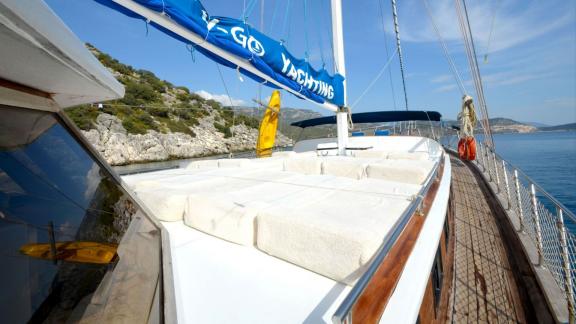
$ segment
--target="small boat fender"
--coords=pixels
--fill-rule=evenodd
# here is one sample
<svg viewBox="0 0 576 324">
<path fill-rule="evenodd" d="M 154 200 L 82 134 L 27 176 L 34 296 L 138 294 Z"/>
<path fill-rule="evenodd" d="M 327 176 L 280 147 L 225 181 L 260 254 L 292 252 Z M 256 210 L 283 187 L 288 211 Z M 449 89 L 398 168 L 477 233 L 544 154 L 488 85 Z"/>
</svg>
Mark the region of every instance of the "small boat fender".
<svg viewBox="0 0 576 324">
<path fill-rule="evenodd" d="M 458 152 L 459 156 L 461 159 L 470 161 L 475 160 L 476 156 L 476 142 L 474 137 L 472 136 L 467 136 L 460 139 L 458 145 Z"/>
</svg>

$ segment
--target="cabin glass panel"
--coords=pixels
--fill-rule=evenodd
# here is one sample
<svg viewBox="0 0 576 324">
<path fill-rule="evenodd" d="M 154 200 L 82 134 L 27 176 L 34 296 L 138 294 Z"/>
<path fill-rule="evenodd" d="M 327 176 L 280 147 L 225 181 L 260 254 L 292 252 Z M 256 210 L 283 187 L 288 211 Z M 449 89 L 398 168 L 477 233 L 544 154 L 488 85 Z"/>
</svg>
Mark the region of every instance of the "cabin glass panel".
<svg viewBox="0 0 576 324">
<path fill-rule="evenodd" d="M 437 250 L 435 259 L 432 271 L 432 280 L 434 296 L 434 304 L 436 311 L 439 305 L 442 291 L 443 278 L 444 272 L 443 274 L 443 269 L 441 251 L 440 246 Z"/>
<path fill-rule="evenodd" d="M 25 109 L 0 106 L 0 214 L 0 308 L 2 322 L 10 323 L 75 321 L 83 317 L 86 310 L 98 295 L 101 304 L 106 304 L 106 295 L 95 294 L 107 274 L 112 274 L 122 258 L 117 255 L 118 248 L 135 215 L 142 214 L 138 207 L 120 187 L 111 175 L 103 169 L 69 131 L 56 114 Z M 150 249 L 148 257 L 160 259 L 159 250 Z M 159 266 L 154 270 L 157 279 Z M 160 244 L 158 235 L 153 239 Z"/>
</svg>

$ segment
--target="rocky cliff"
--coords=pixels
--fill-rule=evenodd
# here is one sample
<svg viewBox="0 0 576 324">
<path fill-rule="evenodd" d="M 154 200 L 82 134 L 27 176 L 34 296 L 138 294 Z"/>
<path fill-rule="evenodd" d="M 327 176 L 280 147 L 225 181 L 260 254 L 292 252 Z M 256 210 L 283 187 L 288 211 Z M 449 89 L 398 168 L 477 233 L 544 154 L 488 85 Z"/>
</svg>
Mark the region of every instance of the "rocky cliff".
<svg viewBox="0 0 576 324">
<path fill-rule="evenodd" d="M 103 65 L 107 67 L 125 87 L 125 96 L 118 100 L 92 105 L 84 105 L 70 108 L 64 111 L 82 131 L 87 138 L 111 165 L 118 165 L 204 156 L 234 152 L 254 150 L 258 133 L 259 119 L 238 113 L 214 100 L 208 100 L 182 86 L 175 86 L 169 82 L 158 78 L 155 74 L 149 71 L 136 69 L 119 61 L 87 44 L 87 46 Z M 292 145 L 292 141 L 278 132 L 276 146 Z"/>
<path fill-rule="evenodd" d="M 177 132 L 162 133 L 151 129 L 144 134 L 130 134 L 123 126 L 121 120 L 117 117 L 103 112 L 96 117 L 95 128 L 82 131 L 89 141 L 111 165 L 121 165 L 137 163 L 204 156 L 227 153 L 231 151 L 245 151 L 254 149 L 258 133 L 256 129 L 247 126 L 243 124 L 231 126 L 232 137 L 227 137 L 214 126 L 214 116 L 208 116 L 200 120 L 198 125 L 191 127 L 194 137 L 188 134 Z M 277 139 L 277 146 L 283 146 L 291 145 L 291 140 L 279 133 Z"/>
</svg>

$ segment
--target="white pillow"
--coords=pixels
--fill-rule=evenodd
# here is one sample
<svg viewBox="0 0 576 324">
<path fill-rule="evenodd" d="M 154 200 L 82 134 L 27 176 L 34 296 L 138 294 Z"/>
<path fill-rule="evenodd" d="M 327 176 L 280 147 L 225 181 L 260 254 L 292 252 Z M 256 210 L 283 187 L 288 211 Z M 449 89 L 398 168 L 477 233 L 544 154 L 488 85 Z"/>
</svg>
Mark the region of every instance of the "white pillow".
<svg viewBox="0 0 576 324">
<path fill-rule="evenodd" d="M 255 243 L 255 227 L 256 209 L 249 208 L 244 205 L 232 202 L 212 199 L 198 195 L 189 195 L 186 200 L 184 215 L 184 223 L 189 226 L 198 230 L 231 242 L 247 246 L 253 246 Z"/>
</svg>

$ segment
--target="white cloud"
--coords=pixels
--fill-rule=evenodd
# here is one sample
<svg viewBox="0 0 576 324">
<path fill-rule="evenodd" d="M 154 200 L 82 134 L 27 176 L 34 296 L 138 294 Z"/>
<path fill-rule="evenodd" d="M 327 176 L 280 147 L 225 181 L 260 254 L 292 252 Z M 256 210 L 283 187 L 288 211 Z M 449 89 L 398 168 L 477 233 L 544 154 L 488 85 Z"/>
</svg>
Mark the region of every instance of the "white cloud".
<svg viewBox="0 0 576 324">
<path fill-rule="evenodd" d="M 439 75 L 436 77 L 430 80 L 433 83 L 444 83 L 446 82 L 453 81 L 453 76 L 450 74 L 442 74 L 444 75 Z"/>
<path fill-rule="evenodd" d="M 449 85 L 444 85 L 439 87 L 434 90 L 434 92 L 448 92 L 456 89 L 457 88 L 456 84 L 447 84 Z"/>
<path fill-rule="evenodd" d="M 244 100 L 235 98 L 228 97 L 228 95 L 224 94 L 212 94 L 204 90 L 201 90 L 194 92 L 198 95 L 205 99 L 209 100 L 213 100 L 218 102 L 225 106 L 243 106 L 246 104 Z"/>
<path fill-rule="evenodd" d="M 556 30 L 573 22 L 573 16 L 570 10 L 566 10 L 552 13 L 553 19 L 548 19 L 541 13 L 546 12 L 551 13 L 551 8 L 562 9 L 561 2 L 556 6 L 547 1 L 476 1 L 468 2 L 468 10 L 477 50 L 480 54 L 486 49 L 490 36 L 492 20 L 494 16 L 495 6 L 499 6 L 496 11 L 494 30 L 490 44 L 490 53 L 510 48 Z M 401 32 L 403 40 L 414 42 L 429 42 L 438 40 L 436 36 L 421 1 L 412 1 L 403 6 L 404 17 L 426 17 L 424 19 L 401 21 Z M 443 38 L 449 42 L 462 42 L 458 21 L 453 0 L 436 0 L 428 2 L 431 8 L 431 12 Z"/>
</svg>

